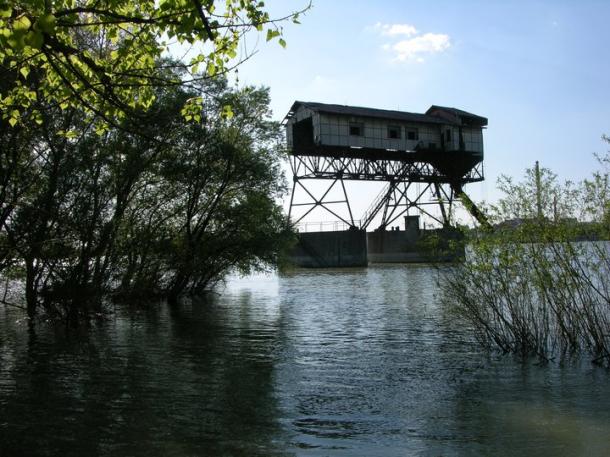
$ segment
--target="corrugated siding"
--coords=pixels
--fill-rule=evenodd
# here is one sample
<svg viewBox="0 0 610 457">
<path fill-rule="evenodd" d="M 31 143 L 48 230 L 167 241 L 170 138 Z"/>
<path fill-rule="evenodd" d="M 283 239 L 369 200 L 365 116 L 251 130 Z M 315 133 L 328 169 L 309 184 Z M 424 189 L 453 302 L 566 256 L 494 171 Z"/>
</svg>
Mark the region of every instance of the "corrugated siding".
<svg viewBox="0 0 610 457">
<path fill-rule="evenodd" d="M 382 149 L 413 150 L 419 141 L 426 146 L 431 142 L 435 143 L 440 148 L 439 126 L 414 123 L 394 122 L 370 118 L 339 116 L 321 113 L 319 123 L 321 144 L 336 146 L 356 146 Z M 364 128 L 363 136 L 350 135 L 350 123 L 363 124 Z M 395 126 L 400 127 L 400 139 L 388 138 L 388 126 Z M 407 129 L 417 130 L 419 140 L 407 140 Z"/>
<path fill-rule="evenodd" d="M 462 129 L 464 144 L 465 142 L 465 149 L 469 151 L 478 152 L 483 153 L 483 138 L 482 129 L 474 128 L 464 128 Z"/>
<path fill-rule="evenodd" d="M 417 144 L 421 143 L 423 147 L 441 147 L 441 134 L 446 135 L 447 130 L 451 130 L 451 140 L 448 144 L 445 137 L 445 149 L 459 150 L 459 130 L 456 126 L 444 125 L 432 125 L 413 122 L 409 123 L 372 118 L 366 118 L 354 116 L 344 116 L 325 113 L 319 113 L 302 106 L 295 113 L 292 118 L 288 120 L 286 130 L 288 147 L 292 147 L 292 124 L 307 118 L 312 117 L 314 140 L 316 144 L 347 147 L 354 146 L 381 149 L 414 150 Z M 483 138 L 481 129 L 463 127 L 462 132 L 466 150 L 483 153 Z M 361 124 L 365 127 L 362 136 L 350 135 L 350 123 Z M 400 139 L 388 138 L 388 126 L 395 126 L 400 127 Z M 408 130 L 417 130 L 417 140 L 406 139 Z"/>
<path fill-rule="evenodd" d="M 285 131 L 286 129 L 286 139 L 288 148 L 292 148 L 293 146 L 292 126 L 292 120 L 289 120 L 286 124 Z"/>
</svg>

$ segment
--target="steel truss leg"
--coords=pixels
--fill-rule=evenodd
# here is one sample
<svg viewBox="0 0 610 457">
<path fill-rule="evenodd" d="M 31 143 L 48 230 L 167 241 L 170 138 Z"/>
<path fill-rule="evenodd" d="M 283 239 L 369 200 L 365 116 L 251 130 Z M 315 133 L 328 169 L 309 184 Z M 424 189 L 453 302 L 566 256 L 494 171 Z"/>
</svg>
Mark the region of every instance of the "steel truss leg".
<svg viewBox="0 0 610 457">
<path fill-rule="evenodd" d="M 457 198 L 459 198 L 464 206 L 470 213 L 479 223 L 484 229 L 491 230 L 493 229 L 486 216 L 474 203 L 463 190 L 460 185 L 452 184 L 451 187 Z"/>
<path fill-rule="evenodd" d="M 446 210 L 441 193 L 440 186 L 438 183 L 435 183 L 434 186 L 435 193 L 438 200 L 438 202 L 442 216 L 443 220 L 443 226 L 446 227 L 450 225 L 450 218 Z"/>
<path fill-rule="evenodd" d="M 484 228 L 491 228 L 486 216 L 470 199 L 464 192 L 461 183 L 442 184 L 431 179 L 435 177 L 433 169 L 409 167 L 403 170 L 393 170 L 392 178 L 388 175 L 388 185 L 373 202 L 359 223 L 361 229 L 366 229 L 375 217 L 382 211 L 382 220 L 379 228 L 383 230 L 413 207 L 445 227 L 453 223 L 453 203 L 457 198 Z M 344 175 L 350 179 L 362 179 L 372 172 L 369 166 L 354 168 L 354 162 L 333 159 L 329 160 L 319 157 L 301 157 L 293 156 L 290 162 L 294 179 L 289 210 L 289 218 L 293 217 L 295 207 L 302 206 L 306 208 L 306 212 L 292 223 L 297 224 L 319 206 L 350 227 L 356 226 L 344 181 Z M 304 185 L 304 179 L 332 179 L 331 183 L 319 200 Z M 336 183 L 340 181 L 343 199 L 335 201 L 325 200 Z M 305 192 L 311 201 L 299 203 L 295 202 L 295 192 L 300 186 Z M 349 216 L 346 220 L 328 205 L 341 204 L 345 205 Z M 426 209 L 428 205 L 439 206 L 440 218 Z M 482 164 L 473 169 L 474 177 L 483 178 Z M 424 190 L 413 192 L 413 183 L 425 184 Z M 409 181 L 409 176 L 416 171 L 423 180 Z M 424 196 L 429 189 L 433 197 L 432 201 L 426 201 Z M 414 198 L 409 197 L 409 190 Z"/>
<path fill-rule="evenodd" d="M 294 207 L 307 207 L 308 209 L 297 219 L 291 222 L 294 227 L 296 225 L 314 210 L 315 208 L 320 207 L 334 216 L 350 227 L 355 227 L 355 223 L 353 217 L 347 193 L 342 178 L 335 178 L 325 191 L 320 199 L 316 198 L 297 176 L 295 175 L 291 198 L 289 212 L 289 217 L 292 217 Z M 345 200 L 325 200 L 326 198 L 337 182 L 340 182 Z M 334 204 L 345 204 L 347 207 L 349 215 L 349 220 L 348 220 L 341 216 L 335 211 L 328 206 Z M 295 203 L 294 197 L 297 185 L 304 190 L 311 201 Z"/>
</svg>

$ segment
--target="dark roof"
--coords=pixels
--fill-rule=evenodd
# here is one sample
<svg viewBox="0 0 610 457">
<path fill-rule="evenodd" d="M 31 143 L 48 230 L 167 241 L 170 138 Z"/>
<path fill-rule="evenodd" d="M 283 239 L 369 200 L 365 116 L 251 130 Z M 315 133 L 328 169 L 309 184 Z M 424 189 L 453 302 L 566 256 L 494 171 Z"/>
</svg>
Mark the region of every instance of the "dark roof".
<svg viewBox="0 0 610 457">
<path fill-rule="evenodd" d="M 427 114 L 434 110 L 441 110 L 449 112 L 454 114 L 459 117 L 468 118 L 485 127 L 488 123 L 488 119 L 484 117 L 467 112 L 463 110 L 451 107 L 447 107 L 435 105 L 433 105 L 426 111 L 426 115 Z"/>
<path fill-rule="evenodd" d="M 376 109 L 370 108 L 331 104 L 326 104 L 314 102 L 309 102 L 295 101 L 286 117 L 291 117 L 292 113 L 296 111 L 300 106 L 304 106 L 314 111 L 333 114 L 379 118 L 390 120 L 397 120 L 409 122 L 418 122 L 438 124 L 446 124 L 447 120 L 425 114 L 404 112 L 400 111 Z"/>
</svg>

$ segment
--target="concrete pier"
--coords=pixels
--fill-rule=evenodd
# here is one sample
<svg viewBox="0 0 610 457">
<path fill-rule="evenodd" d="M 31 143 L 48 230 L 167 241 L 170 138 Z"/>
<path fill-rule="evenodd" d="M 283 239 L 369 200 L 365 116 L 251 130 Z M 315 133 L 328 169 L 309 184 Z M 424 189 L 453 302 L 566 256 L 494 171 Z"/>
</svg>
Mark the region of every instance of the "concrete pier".
<svg viewBox="0 0 610 457">
<path fill-rule="evenodd" d="M 367 254 L 367 233 L 363 230 L 351 229 L 351 230 L 327 232 L 313 232 L 299 233 L 299 241 L 291 257 L 293 262 L 296 266 L 308 268 L 353 267 L 366 267 L 368 263 Z"/>
<path fill-rule="evenodd" d="M 405 231 L 379 231 L 375 232 L 371 232 L 367 234 L 368 248 L 368 260 L 373 263 L 414 263 L 427 261 L 427 257 L 418 251 L 416 244 L 418 239 L 409 237 Z"/>
<path fill-rule="evenodd" d="M 421 230 L 419 226 L 419 216 L 406 216 L 404 220 L 404 231 L 395 226 L 387 230 L 379 230 L 372 232 L 354 229 L 341 231 L 311 232 L 299 233 L 299 241 L 292 254 L 291 258 L 295 266 L 309 268 L 350 267 L 363 267 L 370 263 L 412 263 L 435 262 L 451 262 L 463 256 L 463 250 L 459 247 L 461 243 L 451 243 L 461 239 L 461 233 L 455 229 L 447 228 L 428 230 Z"/>
<path fill-rule="evenodd" d="M 418 242 L 420 239 L 419 216 L 407 216 L 405 219 L 405 230 L 401 231 L 397 226 L 395 230 L 378 230 L 367 234 L 367 244 L 368 258 L 370 262 L 379 263 L 414 263 L 428 261 L 427 256 L 423 255 L 418 248 Z"/>
<path fill-rule="evenodd" d="M 463 250 L 457 242 L 462 238 L 462 234 L 457 230 L 449 227 L 429 230 L 421 230 L 419 226 L 419 216 L 405 216 L 405 230 L 399 230 L 397 226 L 392 230 L 373 231 L 367 234 L 369 263 L 411 263 L 434 262 L 452 262 L 464 255 Z"/>
</svg>

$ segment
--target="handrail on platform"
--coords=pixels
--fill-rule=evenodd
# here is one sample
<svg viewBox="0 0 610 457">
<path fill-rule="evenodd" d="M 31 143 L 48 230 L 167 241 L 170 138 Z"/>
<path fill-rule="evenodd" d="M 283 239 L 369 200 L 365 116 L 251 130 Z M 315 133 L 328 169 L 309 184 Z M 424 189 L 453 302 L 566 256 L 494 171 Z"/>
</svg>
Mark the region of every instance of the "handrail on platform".
<svg viewBox="0 0 610 457">
<path fill-rule="evenodd" d="M 354 226 L 342 221 L 330 221 L 308 222 L 300 222 L 294 226 L 295 230 L 300 233 L 315 232 L 321 232 L 344 231 L 360 227 L 360 220 L 354 221 Z"/>
</svg>

